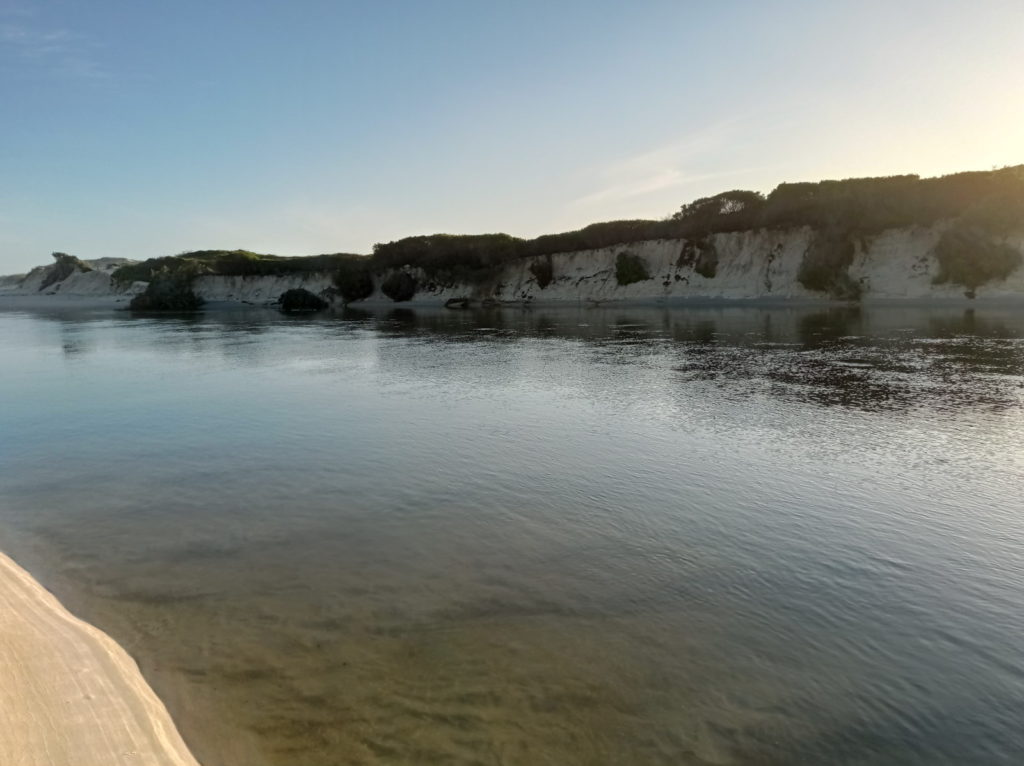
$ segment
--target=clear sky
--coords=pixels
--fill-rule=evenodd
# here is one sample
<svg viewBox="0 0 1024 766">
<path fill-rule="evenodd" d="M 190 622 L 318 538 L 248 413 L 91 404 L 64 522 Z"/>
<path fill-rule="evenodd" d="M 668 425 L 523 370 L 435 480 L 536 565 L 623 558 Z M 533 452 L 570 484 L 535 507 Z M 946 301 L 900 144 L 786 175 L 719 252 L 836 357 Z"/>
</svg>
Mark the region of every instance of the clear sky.
<svg viewBox="0 0 1024 766">
<path fill-rule="evenodd" d="M 142 258 L 201 248 L 242 248 L 275 253 L 368 252 L 373 243 L 416 233 L 502 231 L 527 237 L 617 218 L 662 218 L 692 198 L 736 187 L 767 191 L 782 181 L 914 172 L 927 175 L 1024 163 L 1024 0 L 879 0 L 797 2 L 534 0 L 290 0 L 88 0 L 0 0 L 0 273 L 22 271 L 61 249 L 89 259 L 108 255 Z"/>
</svg>

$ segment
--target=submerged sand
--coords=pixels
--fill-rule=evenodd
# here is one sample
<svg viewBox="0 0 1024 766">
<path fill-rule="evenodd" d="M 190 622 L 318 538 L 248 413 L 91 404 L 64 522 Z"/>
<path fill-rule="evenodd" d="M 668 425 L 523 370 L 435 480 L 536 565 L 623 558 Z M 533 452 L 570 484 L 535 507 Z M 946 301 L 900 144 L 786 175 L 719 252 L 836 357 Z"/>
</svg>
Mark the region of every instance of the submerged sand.
<svg viewBox="0 0 1024 766">
<path fill-rule="evenodd" d="M 0 764 L 7 766 L 74 766 L 130 764 L 134 766 L 198 766 L 178 732 L 164 706 L 146 682 L 132 658 L 106 634 L 70 614 L 58 600 L 8 557 L 0 552 Z"/>
</svg>

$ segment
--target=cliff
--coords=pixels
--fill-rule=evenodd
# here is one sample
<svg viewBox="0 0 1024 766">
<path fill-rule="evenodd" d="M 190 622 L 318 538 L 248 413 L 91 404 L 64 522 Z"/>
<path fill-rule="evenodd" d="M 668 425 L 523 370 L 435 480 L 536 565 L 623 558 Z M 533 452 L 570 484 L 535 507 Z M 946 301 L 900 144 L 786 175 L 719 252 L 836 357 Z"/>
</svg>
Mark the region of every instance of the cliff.
<svg viewBox="0 0 1024 766">
<path fill-rule="evenodd" d="M 664 220 L 613 221 L 526 240 L 504 234 L 415 236 L 374 246 L 373 255 L 331 254 L 287 258 L 241 250 L 207 250 L 141 261 L 85 260 L 54 252 L 55 263 L 19 277 L 0 278 L 0 298 L 67 296 L 132 304 L 135 309 L 191 310 L 202 305 L 275 305 L 288 290 L 306 291 L 334 306 L 355 302 L 447 305 L 735 300 L 867 301 L 886 300 L 1024 300 L 1024 165 L 927 179 L 911 176 L 781 184 L 768 195 L 739 189 L 692 201 Z M 318 301 L 300 291 L 294 294 L 309 306 Z"/>
<path fill-rule="evenodd" d="M 418 288 L 410 303 L 435 304 L 462 298 L 530 303 L 630 301 L 635 302 L 687 300 L 849 300 L 826 291 L 809 289 L 800 280 L 801 270 L 820 244 L 820 235 L 807 226 L 785 231 L 764 230 L 715 234 L 701 240 L 671 239 L 644 241 L 596 249 L 528 258 L 506 265 L 494 279 L 475 284 L 438 282 L 422 269 L 408 269 Z M 1017 266 L 1007 277 L 973 287 L 951 282 L 936 283 L 942 271 L 936 248 L 947 225 L 890 230 L 854 241 L 852 260 L 845 273 L 857 288 L 859 300 L 1024 300 L 1024 267 Z M 619 265 L 624 256 L 646 271 L 647 278 L 620 285 Z M 1024 258 L 1024 232 L 1005 238 L 1005 245 Z M 375 290 L 368 301 L 388 301 L 380 290 L 380 275 L 375 275 Z M 537 275 L 550 263 L 550 282 L 542 288 Z M 203 289 L 213 288 L 213 283 L 204 283 Z"/>
<path fill-rule="evenodd" d="M 390 276 L 407 274 L 415 292 L 402 305 L 440 305 L 465 301 L 528 304 L 608 302 L 667 302 L 693 300 L 795 300 L 839 301 L 851 298 L 804 286 L 800 272 L 818 249 L 836 246 L 809 226 L 780 231 L 766 230 L 717 233 L 699 240 L 679 239 L 647 240 L 594 249 L 521 258 L 505 263 L 483 278 L 450 282 L 423 268 L 410 266 L 369 272 L 373 292 L 355 303 L 394 303 L 381 288 Z M 859 300 L 1024 300 L 1024 267 L 1017 265 L 1004 277 L 969 286 L 950 281 L 936 282 L 943 270 L 937 250 L 948 223 L 929 226 L 894 229 L 852 240 L 852 256 L 844 272 L 856 289 Z M 192 291 L 211 307 L 234 304 L 273 305 L 287 289 L 306 289 L 336 306 L 344 303 L 333 270 L 270 275 L 199 275 L 192 280 Z M 91 271 L 76 271 L 41 288 L 58 265 L 39 267 L 23 277 L 9 277 L 0 282 L 1 296 L 75 296 L 123 303 L 146 288 L 146 281 L 120 284 L 111 276 L 125 261 L 101 258 Z M 1001 238 L 998 244 L 1024 259 L 1024 230 Z"/>
</svg>

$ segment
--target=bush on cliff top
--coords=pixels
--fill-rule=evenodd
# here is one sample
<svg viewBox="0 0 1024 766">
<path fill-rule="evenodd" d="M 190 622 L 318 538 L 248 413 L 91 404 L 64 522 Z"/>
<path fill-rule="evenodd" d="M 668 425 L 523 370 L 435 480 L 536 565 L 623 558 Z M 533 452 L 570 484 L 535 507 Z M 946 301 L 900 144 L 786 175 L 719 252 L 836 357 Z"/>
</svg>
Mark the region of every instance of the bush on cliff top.
<svg viewBox="0 0 1024 766">
<path fill-rule="evenodd" d="M 479 283 L 492 277 L 502 265 L 523 256 L 523 240 L 506 234 L 460 235 L 437 234 L 433 235 L 410 237 L 387 243 L 374 245 L 371 266 L 377 272 L 407 267 L 420 268 L 430 280 L 450 284 L 461 282 Z"/>
<path fill-rule="evenodd" d="M 175 256 L 152 258 L 138 263 L 121 266 L 112 273 L 112 277 L 117 284 L 126 285 L 136 281 L 149 281 L 159 272 L 188 273 L 193 276 L 212 275 L 239 276 L 274 276 L 299 273 L 328 272 L 336 269 L 342 264 L 359 256 L 348 254 L 332 254 L 291 257 L 261 254 L 243 250 L 205 250 L 188 252 Z"/>
<path fill-rule="evenodd" d="M 932 224 L 940 220 L 955 218 L 971 210 L 994 219 L 1010 220 L 1020 224 L 1024 208 L 1024 165 L 989 171 L 958 173 L 941 177 L 922 179 L 915 175 L 780 184 L 766 197 L 753 192 L 732 191 L 684 205 L 673 217 L 686 236 L 760 228 L 784 228 L 802 226 L 840 228 L 854 234 L 871 234 L 890 228 Z"/>
</svg>

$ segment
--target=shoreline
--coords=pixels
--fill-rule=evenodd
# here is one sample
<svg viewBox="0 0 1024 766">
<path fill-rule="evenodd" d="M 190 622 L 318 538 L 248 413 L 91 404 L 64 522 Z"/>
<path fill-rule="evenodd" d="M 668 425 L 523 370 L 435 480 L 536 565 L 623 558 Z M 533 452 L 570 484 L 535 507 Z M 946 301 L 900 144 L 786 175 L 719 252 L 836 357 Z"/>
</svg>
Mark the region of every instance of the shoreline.
<svg viewBox="0 0 1024 766">
<path fill-rule="evenodd" d="M 199 766 L 178 731 L 165 706 L 145 680 L 133 658 L 107 634 L 69 613 L 58 599 L 4 553 L 0 552 L 0 712 L 5 724 L 0 734 L 0 763 L 11 766 L 79 766 L 92 763 L 129 766 Z"/>
<path fill-rule="evenodd" d="M 402 309 L 411 310 L 480 311 L 509 310 L 610 309 L 655 308 L 668 310 L 698 308 L 785 308 L 796 309 L 847 308 L 884 309 L 888 308 L 957 309 L 1024 308 L 1024 296 L 997 295 L 972 298 L 943 296 L 915 297 L 868 297 L 855 302 L 819 297 L 789 297 L 767 296 L 745 298 L 689 296 L 615 298 L 602 300 L 560 300 L 508 301 L 487 305 L 474 302 L 465 307 L 447 307 L 443 300 L 426 298 L 404 302 L 377 299 L 335 305 L 307 316 L 336 314 L 346 310 L 376 311 Z M 126 296 L 44 296 L 0 294 L 0 311 L 108 311 L 118 314 L 131 314 Z M 275 303 L 226 300 L 207 300 L 200 309 L 190 312 L 159 311 L 137 312 L 141 316 L 217 313 L 252 310 L 280 311 Z"/>
</svg>

